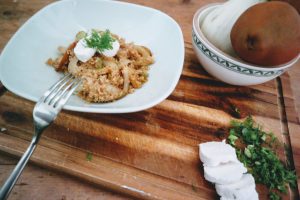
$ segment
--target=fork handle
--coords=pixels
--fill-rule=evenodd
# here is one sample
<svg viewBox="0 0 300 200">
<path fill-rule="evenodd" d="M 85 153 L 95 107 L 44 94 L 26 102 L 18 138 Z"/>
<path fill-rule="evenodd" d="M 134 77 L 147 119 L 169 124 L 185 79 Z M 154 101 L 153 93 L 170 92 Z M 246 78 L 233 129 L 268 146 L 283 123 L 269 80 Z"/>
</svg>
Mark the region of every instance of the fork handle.
<svg viewBox="0 0 300 200">
<path fill-rule="evenodd" d="M 9 194 L 14 186 L 19 177 L 22 172 L 28 161 L 35 149 L 39 140 L 41 134 L 36 132 L 32 139 L 32 140 L 29 146 L 26 151 L 21 158 L 11 174 L 2 187 L 0 191 L 0 200 L 4 200 L 8 198 Z"/>
</svg>

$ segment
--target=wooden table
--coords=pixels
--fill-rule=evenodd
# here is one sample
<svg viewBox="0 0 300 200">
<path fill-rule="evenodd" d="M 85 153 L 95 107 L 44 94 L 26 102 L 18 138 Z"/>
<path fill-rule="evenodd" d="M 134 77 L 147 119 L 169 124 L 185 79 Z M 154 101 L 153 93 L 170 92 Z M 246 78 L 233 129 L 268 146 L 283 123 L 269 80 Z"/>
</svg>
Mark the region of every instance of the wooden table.
<svg viewBox="0 0 300 200">
<path fill-rule="evenodd" d="M 267 130 L 271 130 L 284 142 L 289 146 L 293 155 L 287 157 L 294 162 L 298 176 L 300 172 L 300 149 L 299 122 L 300 96 L 300 90 L 298 86 L 300 78 L 300 62 L 292 70 L 273 81 L 256 86 L 248 87 L 229 86 L 216 80 L 207 74 L 198 63 L 191 47 L 191 22 L 193 14 L 199 7 L 216 1 L 210 0 L 172 0 L 158 1 L 128 0 L 132 2 L 155 8 L 167 13 L 179 23 L 184 33 L 186 52 L 184 70 L 180 81 L 176 89 L 169 98 L 154 108 L 138 113 L 118 115 L 108 115 L 84 114 L 66 111 L 62 112 L 56 121 L 46 132 L 32 158 L 32 162 L 26 168 L 12 192 L 10 199 L 129 199 L 133 197 L 149 199 L 213 199 L 217 197 L 211 184 L 203 180 L 203 173 L 197 152 L 197 143 L 212 140 L 219 140 L 225 137 L 229 121 L 234 118 L 238 119 L 250 114 Z M 20 156 L 27 146 L 32 134 L 32 122 L 31 115 L 34 104 L 14 95 L 0 86 L 0 153 L 0 185 L 4 181 L 18 160 L 14 156 Z M 31 16 L 41 8 L 53 1 L 49 0 L 34 0 L 30 1 L 20 0 L 1 0 L 0 5 L 0 49 L 2 49 L 14 32 Z M 257 186 L 262 199 L 266 198 L 266 191 L 263 187 Z M 297 198 L 298 191 L 291 191 L 291 198 Z M 285 159 L 284 150 L 280 156 Z"/>
</svg>

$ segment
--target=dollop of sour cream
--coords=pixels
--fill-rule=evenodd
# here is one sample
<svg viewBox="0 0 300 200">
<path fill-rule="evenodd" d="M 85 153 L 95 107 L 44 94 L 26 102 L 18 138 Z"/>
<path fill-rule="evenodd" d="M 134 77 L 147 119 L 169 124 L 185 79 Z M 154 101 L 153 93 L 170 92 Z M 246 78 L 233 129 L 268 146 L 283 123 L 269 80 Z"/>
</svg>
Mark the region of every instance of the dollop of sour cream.
<svg viewBox="0 0 300 200">
<path fill-rule="evenodd" d="M 87 61 L 92 57 L 93 57 L 96 52 L 96 49 L 87 47 L 86 41 L 83 39 L 82 39 L 78 41 L 74 49 L 74 53 L 78 60 L 83 61 L 81 62 L 85 62 Z"/>
<path fill-rule="evenodd" d="M 84 38 L 78 41 L 74 49 L 74 53 L 78 60 L 79 60 L 82 62 L 86 62 L 91 58 L 93 57 L 97 50 L 93 48 L 88 47 Z M 112 44 L 112 49 L 107 49 L 101 52 L 98 51 L 100 53 L 107 57 L 112 57 L 116 55 L 119 50 L 120 46 L 118 40 L 115 40 Z M 88 37 L 92 36 L 90 35 L 92 34 L 88 33 Z"/>
<path fill-rule="evenodd" d="M 116 55 L 120 47 L 120 45 L 118 41 L 116 40 L 112 43 L 112 47 L 114 48 L 110 49 L 107 49 L 102 52 L 98 52 L 101 53 L 105 56 L 108 57 L 112 57 Z"/>
</svg>

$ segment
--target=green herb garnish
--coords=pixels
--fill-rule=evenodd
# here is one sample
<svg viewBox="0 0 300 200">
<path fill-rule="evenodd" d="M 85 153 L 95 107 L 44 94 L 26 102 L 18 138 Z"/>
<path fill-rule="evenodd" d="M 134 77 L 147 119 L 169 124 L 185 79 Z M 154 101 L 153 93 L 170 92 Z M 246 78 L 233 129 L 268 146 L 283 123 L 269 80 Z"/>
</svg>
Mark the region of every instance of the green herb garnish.
<svg viewBox="0 0 300 200">
<path fill-rule="evenodd" d="M 229 134 L 228 141 L 232 146 L 236 148 L 236 152 L 239 160 L 247 167 L 249 172 L 253 175 L 257 183 L 263 184 L 267 186 L 269 190 L 269 198 L 273 200 L 281 199 L 278 193 L 287 193 L 287 187 L 288 183 L 291 187 L 296 187 L 296 182 L 297 178 L 295 172 L 296 171 L 289 170 L 279 159 L 274 149 L 279 145 L 277 138 L 271 133 L 264 132 L 260 126 L 255 124 L 252 118 L 248 117 L 244 122 L 232 121 L 232 127 Z"/>
<path fill-rule="evenodd" d="M 92 161 L 93 155 L 91 152 L 87 152 L 86 157 L 87 162 L 88 161 Z"/>
<path fill-rule="evenodd" d="M 91 36 L 87 37 L 85 37 L 85 40 L 88 47 L 96 49 L 97 51 L 101 53 L 102 52 L 105 50 L 109 50 L 113 49 L 112 44 L 115 40 L 111 35 L 109 30 L 107 30 L 104 32 L 100 33 L 94 30 L 92 30 Z"/>
</svg>

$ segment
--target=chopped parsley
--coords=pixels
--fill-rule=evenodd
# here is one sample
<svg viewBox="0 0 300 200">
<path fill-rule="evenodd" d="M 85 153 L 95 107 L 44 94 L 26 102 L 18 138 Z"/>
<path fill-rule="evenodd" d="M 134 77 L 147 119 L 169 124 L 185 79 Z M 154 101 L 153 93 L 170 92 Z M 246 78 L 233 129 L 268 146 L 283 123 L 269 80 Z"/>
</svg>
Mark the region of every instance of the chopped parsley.
<svg viewBox="0 0 300 200">
<path fill-rule="evenodd" d="M 235 147 L 238 158 L 248 169 L 248 172 L 254 176 L 256 182 L 263 184 L 267 186 L 269 190 L 269 198 L 273 200 L 281 199 L 278 193 L 287 193 L 287 187 L 288 183 L 291 187 L 295 188 L 297 183 L 296 182 L 297 178 L 296 174 L 280 161 L 274 149 L 279 145 L 279 142 L 275 136 L 271 133 L 264 132 L 260 126 L 255 124 L 252 117 L 248 117 L 245 121 L 241 122 L 236 121 L 232 121 L 231 124 L 232 128 L 230 130 L 228 139 L 228 143 Z"/>
<path fill-rule="evenodd" d="M 88 161 L 92 161 L 93 158 L 93 154 L 91 152 L 87 152 L 86 157 L 87 162 Z"/>
<path fill-rule="evenodd" d="M 92 30 L 92 32 L 90 36 L 86 36 L 85 39 L 85 41 L 88 47 L 96 49 L 97 51 L 101 53 L 102 52 L 105 50 L 109 50 L 113 49 L 112 44 L 115 40 L 111 35 L 109 30 L 103 31 L 105 32 L 100 33 L 94 30 Z"/>
</svg>

